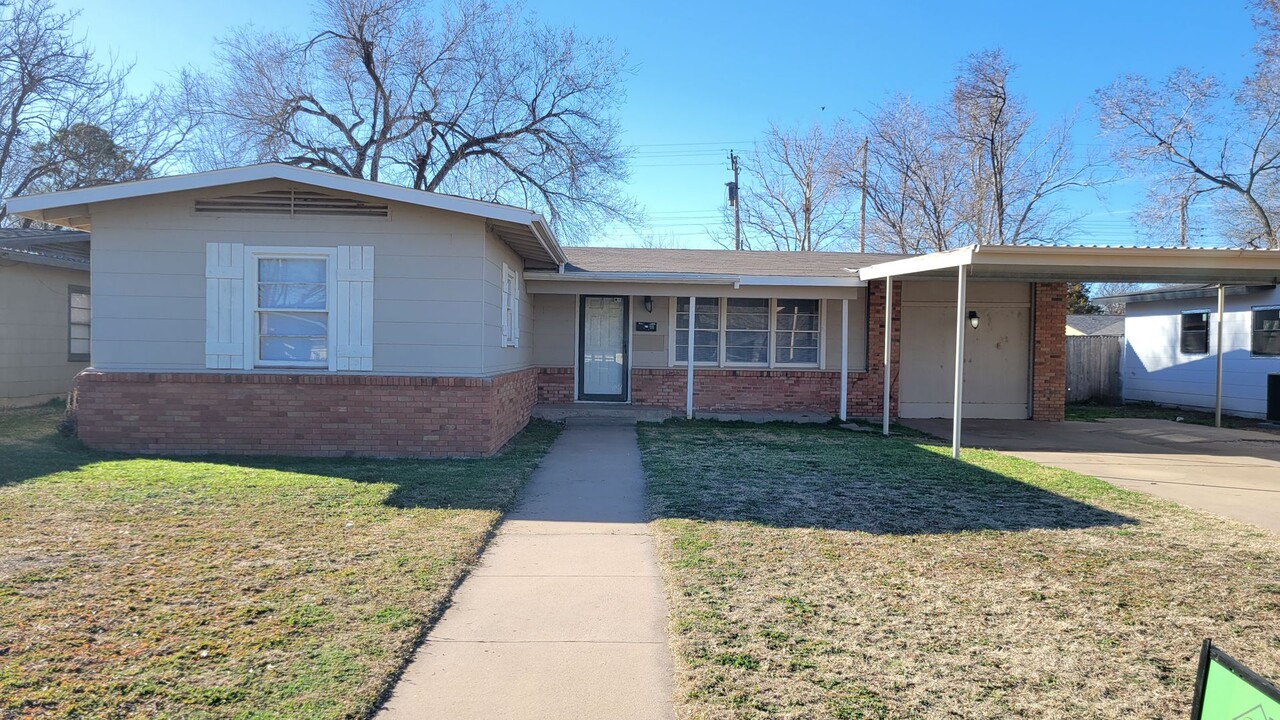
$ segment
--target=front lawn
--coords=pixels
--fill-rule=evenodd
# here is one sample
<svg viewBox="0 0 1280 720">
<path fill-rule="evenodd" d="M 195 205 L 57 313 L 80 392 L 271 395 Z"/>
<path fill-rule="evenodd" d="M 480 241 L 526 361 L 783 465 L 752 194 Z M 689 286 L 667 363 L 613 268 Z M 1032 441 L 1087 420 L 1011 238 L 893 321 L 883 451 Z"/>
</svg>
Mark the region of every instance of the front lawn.
<svg viewBox="0 0 1280 720">
<path fill-rule="evenodd" d="M 686 718 L 1182 718 L 1190 705 L 1199 645 L 1206 636 L 1265 676 L 1280 679 L 1280 538 L 1263 531 L 1115 487 L 1091 478 L 985 451 L 966 451 L 960 464 L 932 440 L 843 431 L 832 427 L 671 422 L 640 427 L 640 438 L 672 614 L 679 715 Z"/>
<path fill-rule="evenodd" d="M 500 457 L 480 460 L 418 461 L 252 458 L 140 458 L 92 452 L 53 433 L 58 408 L 0 412 L 0 717 L 338 718 L 363 716 L 371 710 L 467 566 L 475 559 L 499 517 L 557 434 L 551 424 L 535 423 Z"/>
</svg>

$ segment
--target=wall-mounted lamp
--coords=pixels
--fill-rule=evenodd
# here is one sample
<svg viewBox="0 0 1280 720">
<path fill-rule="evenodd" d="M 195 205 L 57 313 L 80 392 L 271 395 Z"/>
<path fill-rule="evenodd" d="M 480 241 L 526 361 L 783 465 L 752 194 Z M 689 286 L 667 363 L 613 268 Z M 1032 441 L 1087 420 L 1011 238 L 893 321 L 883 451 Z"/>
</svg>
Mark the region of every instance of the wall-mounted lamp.
<svg viewBox="0 0 1280 720">
<path fill-rule="evenodd" d="M 980 320 L 977 312 L 971 309 L 968 313 L 969 322 L 972 328 L 977 329 L 979 326 Z"/>
<path fill-rule="evenodd" d="M 652 296 L 644 296 L 643 301 L 643 307 L 647 313 L 652 313 L 654 304 Z"/>
</svg>

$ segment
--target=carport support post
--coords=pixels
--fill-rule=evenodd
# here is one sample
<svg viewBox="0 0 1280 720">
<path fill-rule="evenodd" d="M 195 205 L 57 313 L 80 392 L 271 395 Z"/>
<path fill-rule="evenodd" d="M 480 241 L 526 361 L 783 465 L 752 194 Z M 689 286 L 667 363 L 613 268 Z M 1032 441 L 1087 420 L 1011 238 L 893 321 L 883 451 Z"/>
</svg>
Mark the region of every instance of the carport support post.
<svg viewBox="0 0 1280 720">
<path fill-rule="evenodd" d="M 952 458 L 958 459 L 960 455 L 962 418 L 964 361 L 965 351 L 967 275 L 967 265 L 960 265 L 958 271 L 957 311 L 956 316 L 956 347 L 953 408 Z"/>
<path fill-rule="evenodd" d="M 1215 427 L 1222 428 L 1223 385 L 1223 370 L 1224 360 L 1223 349 L 1225 302 L 1225 288 L 1224 284 L 1218 284 L 1218 291 L 1216 369 L 1216 392 L 1215 415 Z"/>
<path fill-rule="evenodd" d="M 886 436 L 890 435 L 890 430 L 891 360 L 893 325 L 892 311 L 893 303 L 893 286 L 894 278 L 888 275 L 885 279 L 885 297 L 886 301 L 885 310 L 885 318 L 883 368 L 882 433 Z"/>
<path fill-rule="evenodd" d="M 842 422 L 847 421 L 848 345 L 849 302 L 847 298 L 842 298 L 841 353 L 840 394 L 839 417 Z"/>
<path fill-rule="evenodd" d="M 692 419 L 694 412 L 694 367 L 696 315 L 696 296 L 689 296 L 689 316 L 687 342 L 687 376 L 686 399 L 686 419 Z"/>
</svg>

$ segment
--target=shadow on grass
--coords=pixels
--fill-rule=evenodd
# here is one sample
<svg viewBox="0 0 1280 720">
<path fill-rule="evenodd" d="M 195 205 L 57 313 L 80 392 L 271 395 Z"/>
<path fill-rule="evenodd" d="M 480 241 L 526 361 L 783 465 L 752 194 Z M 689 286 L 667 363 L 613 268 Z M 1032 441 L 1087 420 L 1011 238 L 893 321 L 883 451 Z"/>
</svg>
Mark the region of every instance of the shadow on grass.
<svg viewBox="0 0 1280 720">
<path fill-rule="evenodd" d="M 1097 480 L 992 453 L 971 453 L 967 459 L 979 458 L 983 466 L 952 460 L 946 449 L 918 436 L 885 438 L 874 433 L 855 433 L 825 426 L 763 425 L 674 421 L 640 427 L 640 439 L 649 486 L 650 510 L 655 517 L 748 522 L 777 527 L 800 527 L 901 535 L 988 531 L 1060 530 L 1131 525 L 1136 520 L 1090 503 L 1108 496 L 1123 497 L 1126 493 Z"/>
<path fill-rule="evenodd" d="M 511 501 L 511 483 L 490 481 L 495 477 L 525 476 L 538 463 L 560 430 L 554 423 L 535 420 L 499 454 L 489 458 L 428 460 L 359 458 L 201 455 L 169 456 L 114 453 L 91 450 L 77 440 L 60 436 L 55 428 L 62 411 L 49 405 L 0 413 L 0 488 L 60 473 L 76 472 L 101 463 L 148 462 L 147 477 L 165 476 L 164 463 L 173 464 L 171 476 L 186 482 L 208 480 L 238 470 L 262 470 L 363 483 L 387 483 L 394 486 L 383 502 L 390 507 L 503 510 Z"/>
</svg>

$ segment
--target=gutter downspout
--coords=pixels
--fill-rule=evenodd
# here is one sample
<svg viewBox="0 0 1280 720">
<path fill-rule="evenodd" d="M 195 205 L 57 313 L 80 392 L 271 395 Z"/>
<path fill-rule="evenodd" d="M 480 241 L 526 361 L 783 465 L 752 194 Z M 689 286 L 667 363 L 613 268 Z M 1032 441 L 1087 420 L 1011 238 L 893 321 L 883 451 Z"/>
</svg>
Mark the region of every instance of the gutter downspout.
<svg viewBox="0 0 1280 720">
<path fill-rule="evenodd" d="M 1222 284 L 1218 285 L 1217 329 L 1216 378 L 1215 427 L 1222 428 L 1223 388 L 1224 362 L 1223 344 L 1224 332 L 1225 294 L 1226 287 Z"/>
</svg>

